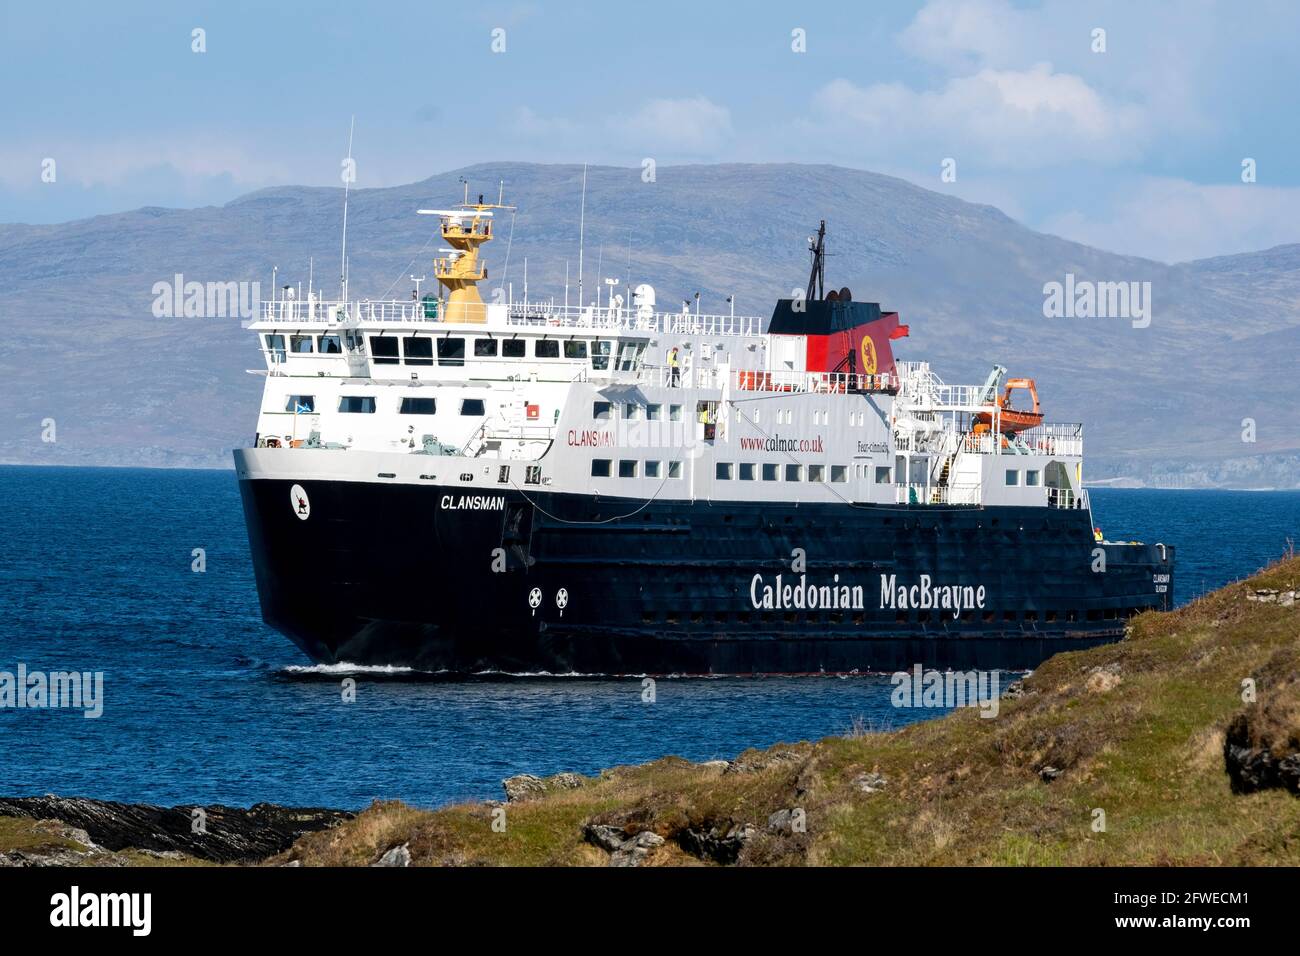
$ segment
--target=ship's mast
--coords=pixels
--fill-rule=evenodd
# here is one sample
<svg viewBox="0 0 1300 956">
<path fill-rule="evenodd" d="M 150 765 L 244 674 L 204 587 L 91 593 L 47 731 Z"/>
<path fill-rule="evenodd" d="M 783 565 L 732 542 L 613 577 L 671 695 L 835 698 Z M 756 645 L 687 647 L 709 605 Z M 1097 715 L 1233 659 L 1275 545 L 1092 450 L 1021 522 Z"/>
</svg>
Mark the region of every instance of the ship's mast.
<svg viewBox="0 0 1300 956">
<path fill-rule="evenodd" d="M 821 220 L 816 238 L 809 238 L 809 246 L 812 257 L 812 265 L 806 293 L 806 301 L 824 298 L 824 244 L 826 228 L 825 220 Z"/>
<path fill-rule="evenodd" d="M 486 307 L 477 288 L 477 283 L 487 278 L 487 266 L 479 261 L 479 246 L 493 238 L 492 222 L 495 209 L 515 211 L 512 206 L 485 203 L 483 195 L 479 194 L 477 203 L 468 203 L 468 183 L 465 183 L 465 200 L 457 210 L 419 210 L 420 214 L 441 216 L 441 238 L 447 243 L 446 256 L 433 260 L 434 276 L 447 291 L 445 321 L 451 323 L 486 323 Z"/>
</svg>

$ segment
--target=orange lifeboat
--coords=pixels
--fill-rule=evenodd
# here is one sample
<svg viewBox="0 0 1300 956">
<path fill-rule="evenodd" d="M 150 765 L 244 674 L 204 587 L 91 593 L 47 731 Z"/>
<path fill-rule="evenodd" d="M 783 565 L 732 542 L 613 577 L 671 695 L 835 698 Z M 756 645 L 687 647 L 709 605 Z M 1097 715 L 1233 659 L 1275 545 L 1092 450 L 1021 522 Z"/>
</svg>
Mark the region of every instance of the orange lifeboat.
<svg viewBox="0 0 1300 956">
<path fill-rule="evenodd" d="M 1007 380 L 1003 396 L 998 401 L 1000 429 L 1004 435 L 1010 435 L 1042 424 L 1043 417 L 1034 379 L 1012 378 Z M 1010 406 L 1011 395 L 1014 390 L 1023 390 L 1028 391 L 1032 401 L 1033 411 L 1024 411 L 1015 409 Z M 984 433 L 992 429 L 993 411 L 976 414 L 974 432 Z"/>
</svg>

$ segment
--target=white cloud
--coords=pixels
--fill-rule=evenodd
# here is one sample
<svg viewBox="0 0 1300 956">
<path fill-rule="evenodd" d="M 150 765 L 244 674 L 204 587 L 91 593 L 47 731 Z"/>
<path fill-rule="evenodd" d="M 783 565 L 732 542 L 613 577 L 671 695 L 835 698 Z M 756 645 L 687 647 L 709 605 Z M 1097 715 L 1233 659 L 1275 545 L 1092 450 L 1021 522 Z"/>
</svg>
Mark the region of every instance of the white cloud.
<svg viewBox="0 0 1300 956">
<path fill-rule="evenodd" d="M 969 68 L 987 65 L 1002 66 L 1014 64 L 1031 44 L 1030 35 L 1034 32 L 1031 13 L 1014 8 L 1004 0 L 935 0 L 921 9 L 899 37 L 900 45 L 915 56 L 948 69 L 956 65 Z M 1040 47 L 1037 56 L 1041 57 L 1044 53 Z"/>
<path fill-rule="evenodd" d="M 887 154 L 903 149 L 920 155 L 945 155 L 1015 168 L 1026 168 L 1083 158 L 1110 164 L 1133 156 L 1144 134 L 1144 113 L 1136 106 L 1107 102 L 1079 76 L 1054 72 L 1050 64 L 1039 63 L 1026 70 L 982 69 L 972 75 L 953 78 L 937 91 L 917 91 L 897 82 L 860 87 L 845 79 L 835 80 L 817 92 L 814 105 L 829 119 L 846 120 L 864 136 L 864 148 Z"/>
<path fill-rule="evenodd" d="M 664 98 L 649 101 L 630 117 L 619 119 L 616 125 L 627 140 L 647 150 L 670 154 L 681 153 L 704 156 L 715 153 L 731 138 L 733 130 L 729 111 L 701 95 L 689 98 L 672 99 Z"/>
<path fill-rule="evenodd" d="M 1041 230 L 1111 251 L 1174 262 L 1264 249 L 1300 240 L 1300 188 L 1270 187 L 1258 184 L 1202 185 L 1178 179 L 1149 177 L 1109 198 L 1104 209 L 1076 210 L 1055 216 L 1041 225 Z"/>
</svg>

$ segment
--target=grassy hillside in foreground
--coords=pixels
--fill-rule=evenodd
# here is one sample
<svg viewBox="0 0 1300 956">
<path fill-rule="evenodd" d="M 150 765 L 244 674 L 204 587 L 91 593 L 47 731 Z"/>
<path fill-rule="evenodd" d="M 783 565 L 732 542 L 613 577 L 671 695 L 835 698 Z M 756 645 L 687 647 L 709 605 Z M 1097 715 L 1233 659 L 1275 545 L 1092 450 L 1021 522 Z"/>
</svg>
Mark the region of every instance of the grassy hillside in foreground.
<svg viewBox="0 0 1300 956">
<path fill-rule="evenodd" d="M 746 864 L 810 864 L 1217 865 L 1300 864 L 1300 799 L 1281 788 L 1234 795 L 1225 766 L 1225 733 L 1232 721 L 1274 761 L 1300 751 L 1300 603 L 1248 600 L 1263 588 L 1287 592 L 1300 585 L 1300 559 L 1291 558 L 1176 612 L 1142 614 L 1121 643 L 1053 657 L 1027 678 L 991 720 L 970 709 L 898 730 L 748 752 L 729 764 L 696 765 L 677 758 L 609 770 L 598 778 L 552 777 L 543 794 L 505 804 L 505 831 L 493 832 L 493 804 L 462 804 L 431 812 L 380 802 L 340 827 L 306 836 L 271 863 L 366 865 L 404 844 L 413 864 L 605 864 L 633 859 L 646 865 L 692 864 L 716 860 Z M 798 833 L 774 813 L 803 809 L 807 832 Z M 612 855 L 606 849 L 647 830 L 641 851 L 628 846 Z M 1241 684 L 1246 677 L 1256 681 L 1258 702 L 1243 705 Z M 1105 812 L 1105 832 L 1094 831 L 1097 809 Z"/>
</svg>

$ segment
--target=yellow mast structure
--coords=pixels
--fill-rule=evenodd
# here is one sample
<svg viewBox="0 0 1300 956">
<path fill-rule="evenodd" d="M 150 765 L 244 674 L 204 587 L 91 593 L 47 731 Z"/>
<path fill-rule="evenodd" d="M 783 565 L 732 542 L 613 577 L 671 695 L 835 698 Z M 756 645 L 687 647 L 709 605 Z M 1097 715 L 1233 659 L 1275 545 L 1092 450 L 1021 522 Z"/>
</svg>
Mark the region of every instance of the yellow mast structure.
<svg viewBox="0 0 1300 956">
<path fill-rule="evenodd" d="M 468 183 L 464 201 L 456 211 L 419 210 L 421 213 L 441 215 L 441 237 L 450 248 L 450 255 L 433 260 L 434 276 L 447 291 L 443 322 L 481 324 L 486 322 L 486 307 L 477 288 L 477 283 L 487 278 L 487 266 L 480 261 L 479 247 L 493 238 L 493 210 L 514 209 L 500 204 L 487 204 L 480 193 L 477 203 L 468 203 Z"/>
</svg>

